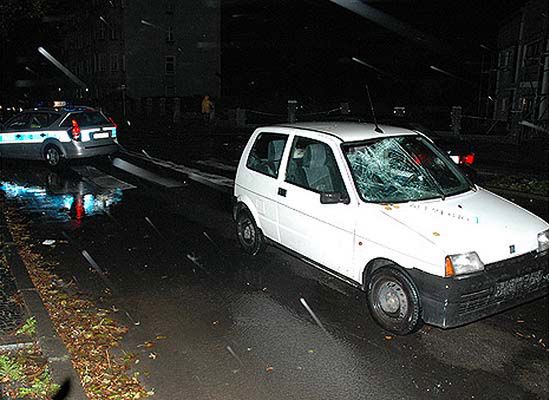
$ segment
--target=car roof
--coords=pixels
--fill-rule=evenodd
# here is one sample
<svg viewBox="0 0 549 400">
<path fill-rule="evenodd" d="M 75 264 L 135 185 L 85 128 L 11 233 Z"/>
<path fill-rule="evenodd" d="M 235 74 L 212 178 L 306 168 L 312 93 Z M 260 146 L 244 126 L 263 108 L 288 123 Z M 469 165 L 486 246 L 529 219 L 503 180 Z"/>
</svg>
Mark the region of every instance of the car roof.
<svg viewBox="0 0 549 400">
<path fill-rule="evenodd" d="M 358 141 L 390 136 L 405 135 L 417 135 L 417 132 L 406 128 L 386 125 L 378 125 L 383 132 L 376 131 L 376 126 L 371 123 L 343 122 L 335 121 L 333 122 L 304 122 L 289 124 L 282 124 L 276 126 L 313 131 L 327 134 L 338 138 L 344 142 L 349 142 Z"/>
<path fill-rule="evenodd" d="M 75 112 L 90 111 L 98 111 L 92 107 L 86 106 L 64 106 L 62 107 L 36 107 L 23 110 L 23 112 L 46 112 L 67 113 Z"/>
</svg>

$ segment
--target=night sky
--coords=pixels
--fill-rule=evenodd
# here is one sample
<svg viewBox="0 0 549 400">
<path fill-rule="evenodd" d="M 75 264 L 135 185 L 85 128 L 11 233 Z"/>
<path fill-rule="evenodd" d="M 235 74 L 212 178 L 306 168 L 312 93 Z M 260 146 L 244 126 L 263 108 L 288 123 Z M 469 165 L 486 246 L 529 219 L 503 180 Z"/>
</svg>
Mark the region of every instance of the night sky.
<svg viewBox="0 0 549 400">
<path fill-rule="evenodd" d="M 522 0 L 453 1 L 385 0 L 372 1 L 357 0 L 346 3 L 363 3 L 388 17 L 374 22 L 328 0 L 222 0 L 222 68 L 223 96 L 242 103 L 253 102 L 280 104 L 287 98 L 295 98 L 305 104 L 320 104 L 364 98 L 364 86 L 368 84 L 375 98 L 388 105 L 417 103 L 422 104 L 434 103 L 448 105 L 458 102 L 471 103 L 477 95 L 481 56 L 486 52 L 480 45 L 496 49 L 497 28 L 523 4 Z M 52 23 L 13 17 L 8 39 L 2 50 L 3 67 L 2 76 L 3 87 L 12 87 L 14 79 L 32 79 L 35 74 L 59 79 L 59 74 L 35 53 L 37 46 L 46 44 L 55 50 L 56 42 L 70 26 L 71 15 L 76 12 L 78 2 L 50 1 L 48 15 L 65 17 L 63 23 Z M 14 61 L 26 57 L 32 73 Z M 433 70 L 431 66 L 451 72 L 457 79 Z M 372 67 L 367 67 L 351 60 L 356 57 Z M 396 33 L 389 25 L 400 25 Z"/>
</svg>

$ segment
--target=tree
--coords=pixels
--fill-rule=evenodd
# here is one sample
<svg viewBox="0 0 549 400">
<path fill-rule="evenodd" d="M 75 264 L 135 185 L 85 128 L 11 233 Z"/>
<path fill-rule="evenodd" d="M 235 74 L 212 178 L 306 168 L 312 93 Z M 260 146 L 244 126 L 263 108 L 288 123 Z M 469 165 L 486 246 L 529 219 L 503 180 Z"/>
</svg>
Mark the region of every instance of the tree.
<svg viewBox="0 0 549 400">
<path fill-rule="evenodd" d="M 11 30 L 18 24 L 30 20 L 37 20 L 44 16 L 47 8 L 47 0 L 0 0 L 0 40 L 4 40 L 10 37 Z"/>
</svg>

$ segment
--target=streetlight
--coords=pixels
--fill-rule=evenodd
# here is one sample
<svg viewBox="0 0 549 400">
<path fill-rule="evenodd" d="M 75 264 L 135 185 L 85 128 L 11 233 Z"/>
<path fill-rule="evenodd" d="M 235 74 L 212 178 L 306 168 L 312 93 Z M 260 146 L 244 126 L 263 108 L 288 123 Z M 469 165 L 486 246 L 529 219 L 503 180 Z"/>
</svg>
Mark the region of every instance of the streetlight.
<svg viewBox="0 0 549 400">
<path fill-rule="evenodd" d="M 65 75 L 82 88 L 86 88 L 88 86 L 74 74 L 60 62 L 50 54 L 47 50 L 42 47 L 38 47 L 38 52 L 44 56 L 44 57 L 65 74 Z"/>
<path fill-rule="evenodd" d="M 440 68 L 433 65 L 431 65 L 428 67 L 432 70 L 440 73 L 455 79 L 458 80 L 469 83 L 471 83 L 470 81 L 452 73 L 444 70 Z"/>
</svg>

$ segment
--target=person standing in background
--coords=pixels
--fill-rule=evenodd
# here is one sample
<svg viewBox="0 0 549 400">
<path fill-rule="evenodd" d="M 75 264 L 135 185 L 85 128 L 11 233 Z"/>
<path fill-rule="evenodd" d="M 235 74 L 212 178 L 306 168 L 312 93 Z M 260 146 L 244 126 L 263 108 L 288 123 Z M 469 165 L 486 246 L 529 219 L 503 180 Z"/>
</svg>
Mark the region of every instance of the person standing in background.
<svg viewBox="0 0 549 400">
<path fill-rule="evenodd" d="M 206 94 L 202 100 L 201 107 L 202 116 L 205 123 L 208 124 L 213 118 L 213 113 L 214 105 L 209 96 L 207 95 Z"/>
</svg>

